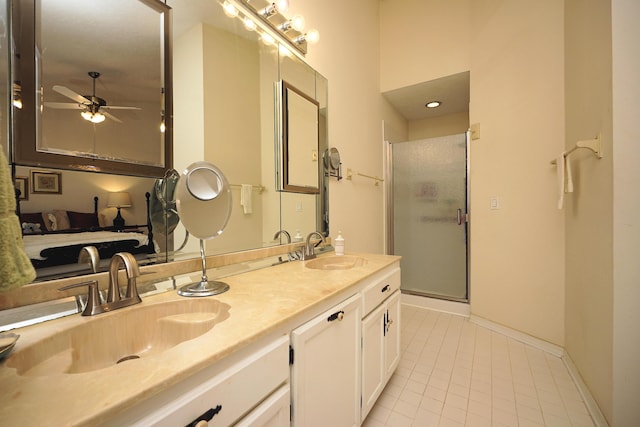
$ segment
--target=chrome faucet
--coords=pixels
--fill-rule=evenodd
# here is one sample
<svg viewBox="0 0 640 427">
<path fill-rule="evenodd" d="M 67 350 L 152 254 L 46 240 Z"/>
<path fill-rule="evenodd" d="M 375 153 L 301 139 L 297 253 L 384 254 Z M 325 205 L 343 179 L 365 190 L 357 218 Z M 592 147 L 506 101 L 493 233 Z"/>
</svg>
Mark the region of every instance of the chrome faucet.
<svg viewBox="0 0 640 427">
<path fill-rule="evenodd" d="M 315 258 L 316 256 L 315 251 L 314 253 L 314 248 L 325 241 L 324 236 L 320 233 L 316 231 L 310 233 L 307 237 L 305 242 L 305 246 L 303 250 L 303 255 L 302 260 L 306 260 Z M 321 239 L 314 244 L 310 243 L 313 236 L 317 236 Z"/>
<path fill-rule="evenodd" d="M 278 231 L 277 231 L 274 236 L 274 240 L 279 238 L 281 234 L 285 236 L 287 241 L 287 245 L 291 243 L 291 237 L 290 233 L 283 229 Z"/>
<path fill-rule="evenodd" d="M 137 289 L 136 279 L 140 274 L 139 268 L 135 257 L 129 253 L 125 252 L 119 252 L 114 255 L 111 260 L 109 270 L 109 289 L 106 303 L 101 303 L 99 300 L 98 281 L 85 282 L 69 285 L 59 289 L 60 291 L 83 286 L 88 286 L 88 291 L 87 302 L 82 312 L 82 316 L 90 316 L 114 310 L 142 302 Z M 127 279 L 127 289 L 124 297 L 121 297 L 118 280 L 119 267 L 122 262 L 125 268 Z"/>
<path fill-rule="evenodd" d="M 291 236 L 289 232 L 283 229 L 278 231 L 277 231 L 274 236 L 274 240 L 279 238 L 283 234 L 286 238 L 287 242 L 286 243 L 291 245 L 292 241 Z M 296 260 L 300 259 L 301 255 L 300 254 L 298 250 L 291 252 L 288 253 L 288 261 L 293 261 Z M 283 261 L 282 257 L 278 257 L 279 263 L 280 263 L 288 262 L 284 260 Z"/>
</svg>

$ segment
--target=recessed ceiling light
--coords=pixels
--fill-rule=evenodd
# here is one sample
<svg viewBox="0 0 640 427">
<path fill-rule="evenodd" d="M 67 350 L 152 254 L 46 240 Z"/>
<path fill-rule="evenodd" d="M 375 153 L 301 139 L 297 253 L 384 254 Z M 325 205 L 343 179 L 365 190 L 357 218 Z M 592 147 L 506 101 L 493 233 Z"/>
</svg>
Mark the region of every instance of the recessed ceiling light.
<svg viewBox="0 0 640 427">
<path fill-rule="evenodd" d="M 427 108 L 436 108 L 440 106 L 441 104 L 441 102 L 439 101 L 432 101 L 425 104 L 426 109 Z"/>
</svg>

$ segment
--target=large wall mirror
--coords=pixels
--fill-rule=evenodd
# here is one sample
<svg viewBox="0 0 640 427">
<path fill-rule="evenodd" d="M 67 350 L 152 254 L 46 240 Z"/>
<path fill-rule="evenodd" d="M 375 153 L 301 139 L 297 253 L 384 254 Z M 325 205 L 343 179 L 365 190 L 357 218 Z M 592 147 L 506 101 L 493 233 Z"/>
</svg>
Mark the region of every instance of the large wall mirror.
<svg viewBox="0 0 640 427">
<path fill-rule="evenodd" d="M 121 173 L 131 175 L 160 177 L 172 167 L 171 132 L 171 69 L 169 8 L 157 0 L 121 0 L 101 1 L 67 0 L 63 2 L 34 0 L 13 0 L 13 28 L 14 42 L 13 85 L 21 103 L 20 108 L 14 108 L 14 160 L 16 164 Z"/>
<path fill-rule="evenodd" d="M 274 238 L 277 231 L 285 228 L 292 236 L 303 235 L 318 230 L 328 233 L 327 188 L 325 180 L 320 180 L 318 193 L 309 194 L 280 191 L 278 170 L 281 142 L 276 116 L 279 109 L 277 102 L 277 81 L 286 80 L 316 102 L 318 109 L 318 153 L 327 149 L 327 80 L 299 58 L 276 44 L 266 44 L 253 32 L 247 31 L 240 20 L 227 17 L 216 0 L 167 0 L 172 16 L 172 64 L 171 93 L 165 93 L 165 102 L 173 95 L 173 125 L 165 130 L 173 135 L 173 168 L 180 172 L 194 161 L 205 160 L 214 164 L 224 172 L 232 187 L 233 211 L 225 232 L 219 238 L 207 242 L 207 255 L 242 251 L 287 243 L 283 236 Z M 27 178 L 29 191 L 20 203 L 22 212 L 41 212 L 59 210 L 83 212 L 92 211 L 94 197 L 99 196 L 97 209 L 102 221 L 109 226 L 119 210 L 127 225 L 145 224 L 147 214 L 145 193 L 152 193 L 152 206 L 172 207 L 156 197 L 158 193 L 171 199 L 172 185 L 159 186 L 156 177 L 141 177 L 135 173 L 102 173 L 86 172 L 97 159 L 77 155 L 69 161 L 80 166 L 77 170 L 47 165 L 35 166 L 27 161 L 15 161 L 13 170 L 16 177 Z M 182 248 L 185 232 L 181 225 L 155 217 L 153 230 L 158 252 L 148 262 L 199 258 L 199 242 L 191 237 Z M 83 70 L 84 75 L 64 80 L 54 79 L 56 84 L 76 91 L 83 96 L 93 92 L 89 71 L 101 71 L 96 83 L 96 95 L 117 106 L 140 106 L 134 98 L 118 99 L 107 93 L 106 68 Z M 121 61 L 118 49 L 108 49 L 110 33 L 137 26 L 138 16 L 118 13 L 112 17 L 105 12 L 103 16 L 103 33 L 95 42 L 103 52 L 105 63 Z M 60 192 L 32 192 L 31 174 L 43 171 L 60 176 Z M 110 194 L 122 192 L 130 194 L 130 204 L 120 208 L 109 203 Z M 141 110 L 114 110 L 110 113 L 122 120 L 139 115 Z M 51 114 L 68 114 L 83 120 L 76 109 L 52 108 Z M 53 91 L 51 102 L 68 103 L 63 94 Z M 113 12 L 120 11 L 116 2 L 107 2 Z M 68 55 L 72 55 L 75 44 L 67 44 Z M 22 143 L 19 138 L 14 140 L 14 148 L 18 150 Z M 51 2 L 62 8 L 68 6 L 66 2 Z M 28 95 L 23 81 L 21 96 Z M 74 7 L 87 8 L 85 0 Z M 128 0 L 124 3 L 150 3 Z M 313 161 L 312 168 L 318 168 L 318 161 Z M 159 127 L 159 121 L 154 117 L 154 126 Z M 9 105 L 11 93 L 4 98 Z M 154 155 L 162 155 L 160 146 Z M 45 137 L 49 128 L 42 127 Z M 47 280 L 46 274 L 36 280 Z M 85 268 L 80 274 L 91 272 Z M 72 147 L 69 151 L 82 151 Z"/>
</svg>

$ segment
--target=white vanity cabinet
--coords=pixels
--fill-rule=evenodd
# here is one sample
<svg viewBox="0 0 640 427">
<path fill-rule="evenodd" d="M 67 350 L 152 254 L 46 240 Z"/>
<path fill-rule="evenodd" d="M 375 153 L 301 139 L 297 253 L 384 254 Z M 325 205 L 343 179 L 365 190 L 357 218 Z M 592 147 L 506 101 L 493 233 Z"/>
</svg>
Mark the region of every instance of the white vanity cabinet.
<svg viewBox="0 0 640 427">
<path fill-rule="evenodd" d="M 370 284 L 363 292 L 362 347 L 362 398 L 361 419 L 364 420 L 376 401 L 398 365 L 400 357 L 400 290 L 400 270 L 396 269 Z"/>
<path fill-rule="evenodd" d="M 121 426 L 173 426 L 198 425 L 198 427 L 240 425 L 246 427 L 282 427 L 290 425 L 289 420 L 290 392 L 288 380 L 289 376 L 289 337 L 285 335 L 266 344 L 247 356 L 229 360 L 224 368 L 216 371 L 217 365 L 212 366 L 180 383 L 145 401 L 132 409 L 110 420 L 106 425 Z"/>
<path fill-rule="evenodd" d="M 358 293 L 292 331 L 291 338 L 293 357 L 291 369 L 292 411 L 292 426 L 318 427 L 335 426 L 344 427 L 360 425 L 360 364 L 361 352 L 360 343 L 361 297 Z"/>
</svg>

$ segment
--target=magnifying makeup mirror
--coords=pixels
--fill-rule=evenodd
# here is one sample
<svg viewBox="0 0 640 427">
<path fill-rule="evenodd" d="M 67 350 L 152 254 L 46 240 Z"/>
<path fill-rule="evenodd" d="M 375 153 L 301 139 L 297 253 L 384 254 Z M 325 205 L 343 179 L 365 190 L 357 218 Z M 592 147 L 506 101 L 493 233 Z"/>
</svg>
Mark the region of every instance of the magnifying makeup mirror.
<svg viewBox="0 0 640 427">
<path fill-rule="evenodd" d="M 228 290 L 230 286 L 224 282 L 214 281 L 209 281 L 206 272 L 206 259 L 204 245 L 204 241 L 215 238 L 222 233 L 230 217 L 232 205 L 231 191 L 228 181 L 221 171 L 211 163 L 201 161 L 190 164 L 183 172 L 177 185 L 176 192 L 176 202 L 178 213 L 183 224 L 190 234 L 200 239 L 200 251 L 202 262 L 202 280 L 181 287 L 178 291 L 178 295 L 191 297 L 208 296 L 219 294 Z"/>
</svg>

